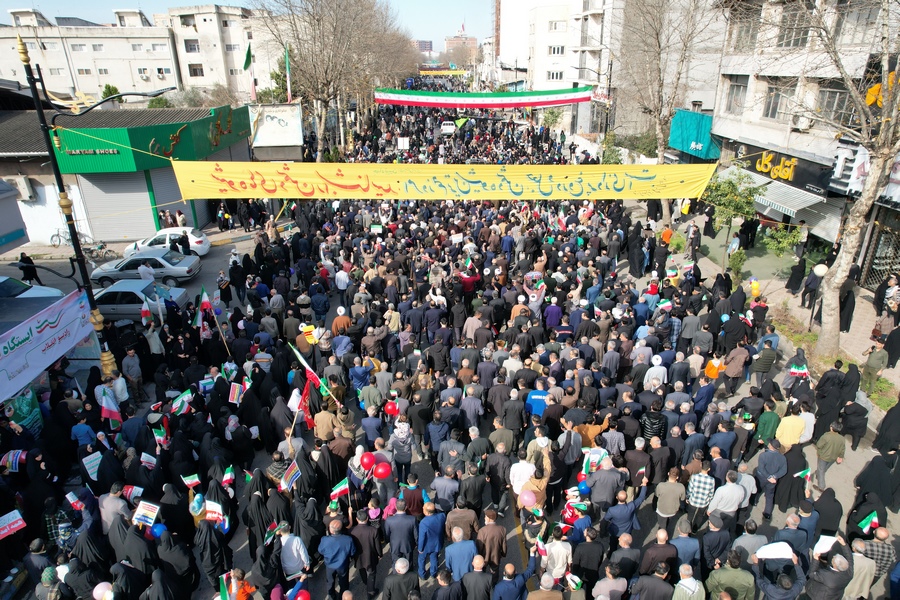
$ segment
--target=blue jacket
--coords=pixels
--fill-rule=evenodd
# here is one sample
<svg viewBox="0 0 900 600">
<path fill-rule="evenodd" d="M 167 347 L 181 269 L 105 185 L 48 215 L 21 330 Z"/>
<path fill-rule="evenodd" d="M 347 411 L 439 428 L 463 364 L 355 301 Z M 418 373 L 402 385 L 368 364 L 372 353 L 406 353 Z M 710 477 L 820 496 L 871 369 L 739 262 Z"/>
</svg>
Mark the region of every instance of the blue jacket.
<svg viewBox="0 0 900 600">
<path fill-rule="evenodd" d="M 445 552 L 445 565 L 452 573 L 454 581 L 460 581 L 465 574 L 473 570 L 472 561 L 478 553 L 474 540 L 464 540 L 462 541 L 453 543 L 446 547 Z"/>
<path fill-rule="evenodd" d="M 527 593 L 526 584 L 534 573 L 536 562 L 536 556 L 532 555 L 526 569 L 523 573 L 517 575 L 512 579 L 507 579 L 504 577 L 494 586 L 494 590 L 492 596 L 492 600 L 524 600 Z"/>
<path fill-rule="evenodd" d="M 355 550 L 353 538 L 347 535 L 329 535 L 323 537 L 319 544 L 319 551 L 323 558 L 324 563 L 327 568 L 333 569 L 344 572 L 348 571 L 351 557 L 355 555 Z"/>
<path fill-rule="evenodd" d="M 439 512 L 432 515 L 424 517 L 419 523 L 418 546 L 419 553 L 437 553 L 443 548 L 444 538 L 444 530 L 446 518 L 446 513 Z"/>
<path fill-rule="evenodd" d="M 771 476 L 777 480 L 784 476 L 787 472 L 787 465 L 786 458 L 780 452 L 766 449 L 759 457 L 756 472 L 757 477 L 763 480 L 768 480 Z"/>
<path fill-rule="evenodd" d="M 592 525 L 591 519 L 588 515 L 574 521 L 572 530 L 567 534 L 567 541 L 574 546 L 585 541 L 584 531 Z"/>
<path fill-rule="evenodd" d="M 695 568 L 699 565 L 700 557 L 700 546 L 699 541 L 695 538 L 687 536 L 679 536 L 670 540 L 669 543 L 676 547 L 679 566 L 682 564 L 688 564 Z"/>
<path fill-rule="evenodd" d="M 647 490 L 646 486 L 641 486 L 640 492 L 637 498 L 631 502 L 611 506 L 607 511 L 605 518 L 609 523 L 609 534 L 613 536 L 618 536 L 624 533 L 630 533 L 634 530 L 640 530 L 640 524 L 637 518 L 637 512 L 640 506 L 645 499 Z"/>
</svg>

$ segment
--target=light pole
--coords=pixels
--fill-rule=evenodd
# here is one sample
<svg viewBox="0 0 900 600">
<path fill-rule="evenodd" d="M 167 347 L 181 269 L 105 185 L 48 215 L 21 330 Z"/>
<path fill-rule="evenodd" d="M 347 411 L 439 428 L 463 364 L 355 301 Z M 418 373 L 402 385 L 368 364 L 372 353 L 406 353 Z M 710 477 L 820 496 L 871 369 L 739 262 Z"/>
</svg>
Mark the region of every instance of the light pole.
<svg viewBox="0 0 900 600">
<path fill-rule="evenodd" d="M 24 68 L 42 133 L 59 198 L 58 204 L 64 216 L 74 252 L 74 258 L 81 280 L 81 287 L 85 290 L 91 311 L 91 319 L 101 350 L 100 363 L 104 376 L 109 376 L 116 367 L 115 359 L 110 350 L 103 331 L 103 317 L 97 307 L 73 214 L 73 202 L 68 196 L 58 164 L 51 135 L 51 127 L 47 122 L 37 85 L 40 83 L 46 97 L 46 90 L 39 66 L 36 66 L 37 75 L 32 68 L 26 45 L 21 36 L 17 36 L 17 51 Z M 126 96 L 156 97 L 174 88 L 168 88 L 147 93 L 127 93 L 110 96 L 74 115 L 66 116 L 77 116 L 89 112 L 104 102 Z M 55 113 L 52 122 L 61 114 L 53 107 Z"/>
<path fill-rule="evenodd" d="M 808 331 L 811 331 L 817 303 L 821 306 L 821 288 L 824 278 L 830 268 L 824 263 L 816 264 L 812 269 L 813 273 L 820 279 L 816 289 L 811 305 L 810 312 L 810 318 L 808 327 Z"/>
</svg>

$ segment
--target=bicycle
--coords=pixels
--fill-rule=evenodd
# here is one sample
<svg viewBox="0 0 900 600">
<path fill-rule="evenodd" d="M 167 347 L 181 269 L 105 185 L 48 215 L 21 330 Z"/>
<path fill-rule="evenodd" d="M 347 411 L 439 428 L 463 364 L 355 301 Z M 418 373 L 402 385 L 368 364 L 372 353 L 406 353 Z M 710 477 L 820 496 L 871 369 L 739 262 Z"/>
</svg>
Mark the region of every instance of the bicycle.
<svg viewBox="0 0 900 600">
<path fill-rule="evenodd" d="M 107 247 L 106 243 L 102 242 L 96 245 L 88 247 L 85 251 L 85 253 L 89 259 L 102 260 L 110 261 L 119 258 L 119 256 L 117 252 Z"/>
<path fill-rule="evenodd" d="M 53 234 L 50 239 L 50 242 L 53 247 L 58 247 L 63 243 L 71 246 L 72 240 L 68 228 L 57 229 L 57 233 Z M 78 238 L 81 244 L 83 245 L 91 243 L 90 237 L 78 231 Z"/>
</svg>

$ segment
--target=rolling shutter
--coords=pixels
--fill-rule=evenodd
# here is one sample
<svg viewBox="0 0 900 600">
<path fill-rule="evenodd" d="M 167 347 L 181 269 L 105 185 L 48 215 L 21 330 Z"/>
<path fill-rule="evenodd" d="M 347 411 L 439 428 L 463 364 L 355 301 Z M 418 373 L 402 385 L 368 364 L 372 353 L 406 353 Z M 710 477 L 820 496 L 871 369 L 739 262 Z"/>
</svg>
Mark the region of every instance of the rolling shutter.
<svg viewBox="0 0 900 600">
<path fill-rule="evenodd" d="M 138 240 L 154 234 L 156 229 L 144 173 L 139 171 L 130 173 L 112 173 L 77 175 L 79 185 L 94 241 Z"/>
<path fill-rule="evenodd" d="M 170 210 L 173 214 L 176 210 L 180 210 L 185 214 L 189 226 L 201 228 L 207 224 L 211 219 L 209 212 L 209 202 L 205 200 L 193 201 L 195 207 L 198 223 L 194 223 L 193 213 L 189 202 L 178 202 L 182 197 L 173 169 L 169 167 L 151 170 L 150 174 L 158 207 L 162 210 Z"/>
</svg>

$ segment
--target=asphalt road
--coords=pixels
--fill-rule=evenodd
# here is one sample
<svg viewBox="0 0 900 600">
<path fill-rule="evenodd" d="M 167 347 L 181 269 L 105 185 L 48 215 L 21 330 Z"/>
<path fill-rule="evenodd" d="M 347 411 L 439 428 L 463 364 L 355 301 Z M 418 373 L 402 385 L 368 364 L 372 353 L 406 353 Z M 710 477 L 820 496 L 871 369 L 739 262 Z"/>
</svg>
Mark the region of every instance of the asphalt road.
<svg viewBox="0 0 900 600">
<path fill-rule="evenodd" d="M 843 463 L 834 465 L 828 472 L 828 479 L 844 509 L 844 516 L 848 514 L 855 496 L 853 480 L 874 455 L 870 450 L 871 433 L 856 452 L 850 452 L 848 443 L 847 457 Z M 201 275 L 186 286 L 191 296 L 198 294 L 203 284 L 208 291 L 215 290 L 215 279 L 219 269 L 226 268 L 232 245 L 212 247 L 209 254 L 202 259 L 204 263 Z M 520 569 L 524 568 L 522 539 L 511 509 L 500 522 L 508 531 L 508 559 Z M 634 543 L 642 546 L 655 538 L 656 522 L 651 495 L 638 513 L 642 529 L 634 533 Z M 241 526 L 232 544 L 235 556 L 235 566 L 250 571 L 251 563 L 246 544 L 246 535 Z M 76 288 L 71 281 L 43 271 L 40 274 L 44 284 L 68 292 Z M 427 488 L 434 475 L 427 460 L 414 463 L 412 469 L 419 475 L 420 481 Z M 761 525 L 760 532 L 771 537 L 777 529 L 783 526 L 785 515 L 776 509 L 771 522 Z M 324 600 L 324 573 L 318 573 L 311 579 L 309 589 L 313 598 Z M 366 598 L 365 587 L 353 569 L 351 575 L 351 588 L 355 598 Z M 888 597 L 885 577 L 873 586 L 871 598 Z M 218 597 L 218 591 L 210 588 L 203 577 L 203 585 L 194 596 L 200 598 Z M 423 600 L 429 600 L 437 583 L 433 579 L 422 584 Z M 390 567 L 388 557 L 380 565 L 377 582 L 379 590 Z M 66 261 L 37 262 L 62 272 L 68 272 L 69 268 Z M 0 267 L 0 274 L 20 278 L 20 271 L 4 262 Z M 258 453 L 253 465 L 264 467 L 270 462 L 266 453 Z M 811 468 L 815 470 L 816 461 L 814 448 L 808 447 L 806 453 Z M 236 244 L 240 253 L 251 252 L 250 241 Z M 762 524 L 762 506 L 753 510 L 753 517 Z M 896 515 L 889 513 L 889 528 L 899 522 Z M 730 403 L 734 403 L 749 386 L 745 384 Z M 237 494 L 243 491 L 243 478 L 239 478 Z M 336 309 L 337 301 L 333 299 L 332 310 Z M 556 515 L 552 515 L 550 522 L 556 522 Z M 900 551 L 896 537 L 892 540 Z M 751 471 L 755 464 L 755 460 L 750 463 Z"/>
</svg>

